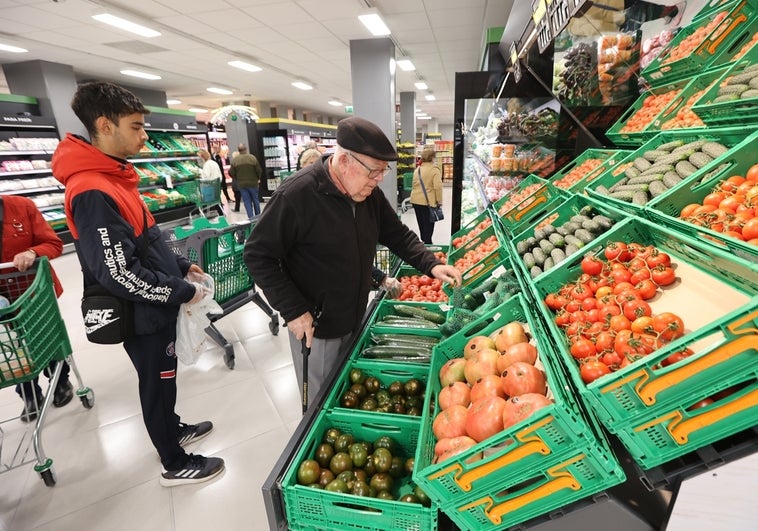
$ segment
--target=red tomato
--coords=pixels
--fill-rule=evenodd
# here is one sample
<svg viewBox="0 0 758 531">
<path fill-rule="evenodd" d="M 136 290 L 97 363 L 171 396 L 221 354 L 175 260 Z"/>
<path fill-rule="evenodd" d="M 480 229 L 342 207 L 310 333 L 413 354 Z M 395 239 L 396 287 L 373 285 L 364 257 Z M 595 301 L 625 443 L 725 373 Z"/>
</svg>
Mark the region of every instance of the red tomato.
<svg viewBox="0 0 758 531">
<path fill-rule="evenodd" d="M 682 319 L 674 313 L 668 312 L 664 312 L 653 317 L 652 324 L 654 329 L 662 339 L 670 341 L 684 335 L 684 324 Z"/>
<path fill-rule="evenodd" d="M 709 204 L 717 206 L 726 198 L 726 194 L 723 192 L 714 192 L 707 195 L 703 200 L 703 205 L 709 205 Z"/>
<path fill-rule="evenodd" d="M 631 326 L 631 322 L 626 316 L 622 315 L 616 315 L 611 317 L 609 322 L 609 326 L 611 330 L 618 331 L 629 330 Z"/>
<path fill-rule="evenodd" d="M 556 311 L 562 308 L 567 304 L 568 300 L 563 296 L 555 293 L 551 293 L 546 296 L 545 301 L 546 305 L 552 310 Z"/>
<path fill-rule="evenodd" d="M 671 284 L 675 282 L 676 276 L 674 271 L 671 267 L 659 266 L 651 270 L 652 280 L 659 286 L 666 286 Z"/>
<path fill-rule="evenodd" d="M 629 290 L 634 289 L 634 285 L 630 282 L 622 282 L 615 284 L 613 288 L 613 293 L 617 295 L 625 291 Z"/>
<path fill-rule="evenodd" d="M 598 305 L 598 300 L 593 297 L 590 297 L 583 299 L 580 304 L 581 305 L 581 309 L 587 311 L 595 309 Z"/>
<path fill-rule="evenodd" d="M 670 255 L 664 252 L 659 251 L 656 249 L 645 260 L 648 267 L 652 268 L 656 267 L 660 265 L 666 266 L 670 266 L 671 262 Z"/>
<path fill-rule="evenodd" d="M 651 278 L 651 273 L 649 269 L 648 269 L 646 265 L 643 269 L 640 269 L 633 273 L 629 281 L 631 284 L 636 285 L 643 281 Z"/>
<path fill-rule="evenodd" d="M 611 372 L 608 366 L 601 362 L 596 360 L 592 360 L 584 363 L 583 362 L 580 368 L 580 375 L 584 383 L 590 383 L 599 378 Z"/>
<path fill-rule="evenodd" d="M 581 268 L 583 272 L 589 275 L 599 275 L 603 268 L 604 263 L 596 257 L 592 255 L 587 255 L 582 259 L 581 264 Z"/>
<path fill-rule="evenodd" d="M 610 331 L 604 331 L 599 333 L 596 337 L 595 342 L 595 348 L 598 353 L 603 353 L 607 351 L 612 351 L 614 346 L 615 334 Z"/>
<path fill-rule="evenodd" d="M 624 315 L 631 321 L 643 316 L 648 316 L 652 315 L 652 310 L 649 304 L 642 300 L 632 300 L 624 303 L 622 310 Z"/>
<path fill-rule="evenodd" d="M 570 348 L 570 352 L 572 356 L 576 359 L 583 359 L 591 356 L 595 356 L 596 354 L 595 344 L 591 340 L 584 338 L 579 338 L 573 342 Z"/>
<path fill-rule="evenodd" d="M 612 370 L 617 370 L 623 360 L 619 354 L 612 350 L 602 353 L 600 361 L 606 365 Z"/>
<path fill-rule="evenodd" d="M 754 164 L 747 172 L 745 178 L 746 176 L 746 180 L 754 182 L 758 182 L 758 164 Z"/>
<path fill-rule="evenodd" d="M 642 281 L 636 285 L 635 284 L 635 289 L 640 296 L 643 300 L 647 300 L 651 299 L 656 296 L 657 290 L 657 286 L 652 280 L 648 279 Z"/>
<path fill-rule="evenodd" d="M 570 290 L 570 297 L 577 300 L 582 300 L 589 297 L 592 297 L 593 295 L 592 291 L 584 284 L 577 284 Z"/>
<path fill-rule="evenodd" d="M 612 261 L 616 260 L 621 262 L 625 262 L 631 257 L 631 253 L 629 253 L 627 244 L 623 242 L 611 242 L 605 247 L 604 254 L 607 260 Z"/>
<path fill-rule="evenodd" d="M 695 353 L 690 349 L 688 348 L 681 351 L 676 352 L 668 356 L 668 357 L 661 361 L 661 365 L 664 367 L 677 363 L 690 356 Z"/>
<path fill-rule="evenodd" d="M 758 238 L 758 217 L 754 217 L 754 218 L 746 222 L 742 229 L 741 233 L 744 240 L 748 241 L 753 239 Z"/>
<path fill-rule="evenodd" d="M 631 326 L 632 332 L 637 333 L 654 333 L 655 331 L 653 324 L 653 317 L 649 316 L 641 316 L 632 321 Z"/>
</svg>

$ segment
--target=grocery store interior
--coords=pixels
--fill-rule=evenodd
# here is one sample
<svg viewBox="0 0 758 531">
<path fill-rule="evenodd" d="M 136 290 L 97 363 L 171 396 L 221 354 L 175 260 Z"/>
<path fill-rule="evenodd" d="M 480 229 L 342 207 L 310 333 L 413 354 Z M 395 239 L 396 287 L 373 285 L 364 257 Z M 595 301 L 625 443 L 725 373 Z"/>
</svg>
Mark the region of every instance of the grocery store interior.
<svg viewBox="0 0 758 531">
<path fill-rule="evenodd" d="M 78 374 L 70 374 L 77 396 L 61 408 L 49 403 L 35 422 L 23 422 L 15 384 L 37 373 L 46 395 L 48 380 L 29 345 L 49 323 L 31 321 L 27 343 L 20 342 L 23 301 L 32 306 L 38 291 L 30 289 L 0 317 L 0 530 L 127 529 L 194 531 L 203 529 L 384 530 L 607 530 L 609 520 L 621 531 L 753 530 L 758 517 L 758 223 L 758 0 L 217 0 L 0 0 L 0 194 L 30 197 L 64 243 L 64 254 L 50 261 L 64 288 L 54 312 L 70 342 L 49 350 L 55 359 L 71 352 Z M 271 309 L 241 260 L 244 240 L 256 226 L 244 209 L 201 177 L 200 148 L 219 154 L 225 182 L 238 145 L 245 144 L 261 163 L 261 207 L 297 169 L 299 155 L 311 144 L 323 154 L 334 152 L 338 120 L 357 115 L 374 121 L 397 146 L 398 158 L 379 185 L 405 225 L 420 233 L 409 197 L 413 172 L 426 145 L 433 147 L 442 182 L 444 219 L 435 224 L 430 250 L 463 273 L 463 287 L 430 287 L 428 278 L 378 244 L 375 265 L 403 282 L 398 298 L 373 290 L 362 324 L 355 332 L 349 354 L 304 413 L 284 321 Z M 213 421 L 214 430 L 186 450 L 225 459 L 226 470 L 211 481 L 166 489 L 159 484 L 161 464 L 144 428 L 133 367 L 121 346 L 89 343 L 81 317 L 82 276 L 63 209 L 64 190 L 49 168 L 52 154 L 66 132 L 85 133 L 69 106 L 78 83 L 103 79 L 128 87 L 148 105 L 148 144 L 133 158 L 142 197 L 176 251 L 200 263 L 215 279 L 223 313 L 215 318 L 195 363 L 179 363 L 177 411 L 183 422 Z M 2 269 L 0 286 L 16 274 Z"/>
</svg>

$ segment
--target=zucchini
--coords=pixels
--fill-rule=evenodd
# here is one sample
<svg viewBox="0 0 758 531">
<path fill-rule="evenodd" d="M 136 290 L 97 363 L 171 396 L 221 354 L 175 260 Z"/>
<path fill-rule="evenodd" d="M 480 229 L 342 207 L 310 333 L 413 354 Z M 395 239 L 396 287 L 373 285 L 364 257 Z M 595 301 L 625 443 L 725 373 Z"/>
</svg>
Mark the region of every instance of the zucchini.
<svg viewBox="0 0 758 531">
<path fill-rule="evenodd" d="M 549 241 L 556 247 L 562 247 L 565 245 L 565 241 L 563 237 L 560 233 L 558 233 L 556 228 L 556 233 L 551 234 L 548 238 Z"/>
<path fill-rule="evenodd" d="M 415 306 L 394 304 L 394 309 L 398 314 L 411 317 L 415 317 L 427 320 L 437 324 L 441 324 L 445 322 L 446 318 L 445 314 L 425 308 Z M 496 280 L 492 285 L 492 290 L 496 285 Z"/>
<path fill-rule="evenodd" d="M 662 182 L 658 181 L 650 184 L 649 192 L 652 197 L 656 197 L 666 192 L 668 189 Z"/>
<path fill-rule="evenodd" d="M 537 247 L 532 252 L 535 262 L 536 266 L 541 266 L 544 262 L 546 257 L 544 252 L 543 252 L 541 248 Z"/>
<path fill-rule="evenodd" d="M 555 247 L 555 245 L 551 243 L 548 239 L 544 239 L 539 242 L 539 246 L 542 251 L 547 254 L 549 254 Z"/>
<path fill-rule="evenodd" d="M 522 256 L 522 260 L 527 268 L 530 268 L 536 265 L 536 261 L 532 253 L 531 252 L 527 252 Z"/>
<path fill-rule="evenodd" d="M 579 229 L 573 235 L 583 243 L 586 244 L 592 241 L 595 237 L 589 231 L 584 229 Z"/>
</svg>

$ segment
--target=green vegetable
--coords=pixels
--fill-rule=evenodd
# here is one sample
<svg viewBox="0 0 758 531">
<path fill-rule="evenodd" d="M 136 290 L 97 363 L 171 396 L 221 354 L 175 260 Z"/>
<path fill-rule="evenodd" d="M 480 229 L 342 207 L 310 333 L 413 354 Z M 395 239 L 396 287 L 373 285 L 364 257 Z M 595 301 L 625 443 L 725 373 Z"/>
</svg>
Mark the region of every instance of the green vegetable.
<svg viewBox="0 0 758 531">
<path fill-rule="evenodd" d="M 532 254 L 534 258 L 536 266 L 541 266 L 544 262 L 546 257 L 544 253 L 541 248 L 538 247 L 533 250 Z"/>
<path fill-rule="evenodd" d="M 660 181 L 656 181 L 650 184 L 649 191 L 652 197 L 656 197 L 666 192 L 669 189 Z"/>
<path fill-rule="evenodd" d="M 558 247 L 562 247 L 565 245 L 565 241 L 563 237 L 560 233 L 556 232 L 556 233 L 551 234 L 548 238 L 551 243 L 555 246 Z"/>
<path fill-rule="evenodd" d="M 667 188 L 671 188 L 683 180 L 677 172 L 668 172 L 664 177 L 663 182 L 662 180 L 663 185 L 667 187 Z"/>
<path fill-rule="evenodd" d="M 532 279 L 536 278 L 540 275 L 541 275 L 543 271 L 542 270 L 539 266 L 533 266 L 530 270 L 530 275 Z"/>
<path fill-rule="evenodd" d="M 688 161 L 681 161 L 676 164 L 676 172 L 683 178 L 685 178 L 697 171 L 698 168 L 696 167 Z"/>
<path fill-rule="evenodd" d="M 688 159 L 690 163 L 694 166 L 699 169 L 713 161 L 713 157 L 710 156 L 703 152 L 697 152 L 692 155 Z"/>
<path fill-rule="evenodd" d="M 533 255 L 534 254 L 527 252 L 529 253 L 525 253 L 522 257 L 522 260 L 527 268 L 530 268 L 536 265 L 536 261 Z"/>
<path fill-rule="evenodd" d="M 553 260 L 556 265 L 564 260 L 565 260 L 566 256 L 564 252 L 560 249 L 556 248 L 551 251 L 550 256 Z"/>
<path fill-rule="evenodd" d="M 548 239 L 544 239 L 539 242 L 540 249 L 545 253 L 550 253 L 555 247 Z"/>
<path fill-rule="evenodd" d="M 631 201 L 635 205 L 645 205 L 648 201 L 648 196 L 646 191 L 637 191 L 633 193 Z"/>
<path fill-rule="evenodd" d="M 595 237 L 589 231 L 584 229 L 580 229 L 574 233 L 575 237 L 585 244 L 591 242 Z"/>
<path fill-rule="evenodd" d="M 441 324 L 445 322 L 446 318 L 445 314 L 425 308 L 415 306 L 395 304 L 394 309 L 398 314 L 412 317 L 416 317 L 430 321 L 437 324 Z"/>
</svg>

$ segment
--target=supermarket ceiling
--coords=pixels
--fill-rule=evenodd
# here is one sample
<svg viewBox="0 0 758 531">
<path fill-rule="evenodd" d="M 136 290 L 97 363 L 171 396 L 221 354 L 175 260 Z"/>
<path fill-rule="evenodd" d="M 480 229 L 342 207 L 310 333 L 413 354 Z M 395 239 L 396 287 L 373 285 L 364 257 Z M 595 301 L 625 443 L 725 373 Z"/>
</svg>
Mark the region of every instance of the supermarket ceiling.
<svg viewBox="0 0 758 531">
<path fill-rule="evenodd" d="M 417 70 L 408 72 L 397 69 L 395 93 L 417 91 L 417 107 L 444 125 L 453 122 L 455 72 L 479 70 L 487 28 L 506 26 L 515 0 L 0 0 L 0 42 L 28 49 L 28 53 L 12 53 L 0 50 L 0 64 L 39 59 L 73 66 L 78 79 L 105 79 L 133 86 L 165 90 L 168 99 L 182 100 L 172 108 L 217 108 L 225 102 L 264 102 L 340 118 L 345 109 L 328 104 L 333 99 L 349 105 L 352 99 L 349 41 L 373 37 L 357 18 L 373 8 L 380 13 L 391 31 L 398 60 L 404 55 L 412 61 Z M 104 11 L 160 31 L 160 36 L 148 38 L 107 26 L 91 18 Z M 149 81 L 123 75 L 123 69 L 134 69 L 159 75 L 161 80 Z M 261 71 L 249 72 L 227 65 L 236 59 L 262 67 Z M 314 90 L 301 91 L 290 84 L 298 78 L 314 85 Z M 233 94 L 222 96 L 207 92 L 208 86 L 231 90 Z M 428 91 L 418 91 L 413 84 L 421 79 L 428 84 Z M 0 92 L 9 92 L 5 79 L 0 75 Z M 426 93 L 434 94 L 436 101 L 425 101 Z"/>
</svg>

